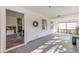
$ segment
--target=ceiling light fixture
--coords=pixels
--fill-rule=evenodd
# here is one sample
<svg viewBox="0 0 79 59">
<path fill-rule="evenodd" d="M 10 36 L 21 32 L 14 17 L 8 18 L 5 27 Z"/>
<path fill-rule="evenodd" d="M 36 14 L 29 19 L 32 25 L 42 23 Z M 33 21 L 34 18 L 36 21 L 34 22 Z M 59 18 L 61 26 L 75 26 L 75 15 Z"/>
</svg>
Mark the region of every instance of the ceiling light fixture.
<svg viewBox="0 0 79 59">
<path fill-rule="evenodd" d="M 48 6 L 50 8 L 53 6 Z"/>
<path fill-rule="evenodd" d="M 57 17 L 61 17 L 61 15 L 57 15 Z"/>
</svg>

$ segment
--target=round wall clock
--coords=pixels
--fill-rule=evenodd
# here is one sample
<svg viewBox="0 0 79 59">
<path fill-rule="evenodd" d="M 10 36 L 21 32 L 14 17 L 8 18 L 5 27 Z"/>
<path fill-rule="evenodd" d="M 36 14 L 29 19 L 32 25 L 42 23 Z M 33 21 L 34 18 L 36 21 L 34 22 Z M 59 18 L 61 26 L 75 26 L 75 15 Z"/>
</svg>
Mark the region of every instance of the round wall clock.
<svg viewBox="0 0 79 59">
<path fill-rule="evenodd" d="M 38 22 L 36 21 L 34 21 L 33 24 L 34 27 L 37 27 L 38 26 Z"/>
</svg>

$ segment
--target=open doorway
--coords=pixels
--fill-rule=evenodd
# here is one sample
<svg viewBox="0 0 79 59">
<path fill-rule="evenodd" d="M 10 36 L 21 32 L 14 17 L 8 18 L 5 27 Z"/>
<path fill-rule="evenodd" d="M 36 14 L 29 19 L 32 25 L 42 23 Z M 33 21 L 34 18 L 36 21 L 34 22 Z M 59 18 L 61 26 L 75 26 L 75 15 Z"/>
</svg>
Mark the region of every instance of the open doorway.
<svg viewBox="0 0 79 59">
<path fill-rule="evenodd" d="M 9 10 L 6 10 L 6 49 L 8 49 L 16 46 L 24 43 L 24 14 L 17 12 Z"/>
</svg>

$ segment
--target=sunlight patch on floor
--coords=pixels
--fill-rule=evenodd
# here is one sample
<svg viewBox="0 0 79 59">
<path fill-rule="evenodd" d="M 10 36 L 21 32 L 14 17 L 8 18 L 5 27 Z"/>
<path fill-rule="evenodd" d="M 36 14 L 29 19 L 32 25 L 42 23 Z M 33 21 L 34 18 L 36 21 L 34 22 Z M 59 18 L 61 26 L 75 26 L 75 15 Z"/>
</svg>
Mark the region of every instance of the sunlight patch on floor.
<svg viewBox="0 0 79 59">
<path fill-rule="evenodd" d="M 54 53 L 62 53 L 68 50 L 65 48 L 61 48 L 63 49 L 56 49 L 58 50 Z"/>
<path fill-rule="evenodd" d="M 51 42 L 47 42 L 44 44 L 53 44 Z"/>
<path fill-rule="evenodd" d="M 59 45 L 57 45 L 53 47 L 46 52 L 47 53 L 54 53 L 58 46 Z"/>
<path fill-rule="evenodd" d="M 30 53 L 42 53 L 43 50 L 47 47 L 49 46 L 47 45 L 43 45 L 39 47 Z"/>
<path fill-rule="evenodd" d="M 55 53 L 63 53 L 65 51 L 58 49 L 57 50 Z"/>
<path fill-rule="evenodd" d="M 67 49 L 65 48 L 63 48 L 63 51 L 67 51 Z"/>
<path fill-rule="evenodd" d="M 37 48 L 42 49 L 48 47 L 48 45 L 43 45 Z"/>
<path fill-rule="evenodd" d="M 68 50 L 62 46 L 64 45 L 59 45 L 59 46 L 55 52 L 56 53 L 62 53 Z"/>
<path fill-rule="evenodd" d="M 57 41 L 53 41 L 56 42 L 61 42 L 63 40 L 55 40 Z"/>
<path fill-rule="evenodd" d="M 61 39 L 61 37 L 57 36 L 54 37 L 54 38 L 51 39 Z"/>
<path fill-rule="evenodd" d="M 62 48 L 64 46 L 60 45 L 59 46 L 58 48 Z"/>
<path fill-rule="evenodd" d="M 54 42 L 54 43 L 51 44 L 58 44 Z"/>
<path fill-rule="evenodd" d="M 31 52 L 32 53 L 40 53 L 44 50 L 42 49 L 37 49 Z"/>
<path fill-rule="evenodd" d="M 45 43 L 46 44 L 55 44 L 62 41 L 63 40 L 51 40 Z"/>
<path fill-rule="evenodd" d="M 56 46 L 51 47 L 48 51 L 45 52 L 48 53 L 62 53 L 68 50 L 62 46 L 64 45 L 55 45 L 58 43 L 62 41 L 62 40 L 57 39 L 59 40 L 57 40 L 53 39 L 55 40 L 46 41 L 48 42 L 44 43 L 44 45 L 38 47 L 38 48 L 31 52 L 32 53 L 42 53 L 44 50 L 45 49 L 50 45 L 52 44 Z M 56 37 L 54 38 L 58 38 L 60 37 Z"/>
</svg>

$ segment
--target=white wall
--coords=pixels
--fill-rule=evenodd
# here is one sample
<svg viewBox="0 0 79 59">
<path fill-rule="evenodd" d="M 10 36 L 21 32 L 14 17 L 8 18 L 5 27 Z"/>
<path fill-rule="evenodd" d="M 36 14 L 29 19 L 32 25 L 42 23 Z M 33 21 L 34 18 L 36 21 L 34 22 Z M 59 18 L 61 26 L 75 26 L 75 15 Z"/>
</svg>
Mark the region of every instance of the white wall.
<svg viewBox="0 0 79 59">
<path fill-rule="evenodd" d="M 1 39 L 2 40 L 1 43 L 2 43 L 1 46 L 1 52 L 3 52 L 7 49 L 5 49 L 6 35 L 5 36 L 6 32 L 5 28 L 6 30 L 6 12 L 5 13 L 6 8 L 8 9 L 22 13 L 24 13 L 24 21 L 25 25 L 24 23 L 25 29 L 24 27 L 25 31 L 24 35 L 25 33 L 25 39 L 24 37 L 25 41 L 25 44 L 30 41 L 33 40 L 37 39 L 38 38 L 42 37 L 49 34 L 53 33 L 53 30 L 50 29 L 50 19 L 48 19 L 48 18 L 41 15 L 37 13 L 35 13 L 31 11 L 29 11 L 20 7 L 4 7 L 0 7 L 2 11 L 1 12 L 2 16 L 1 14 L 1 21 L 2 19 L 1 23 L 1 28 L 2 33 L 0 34 L 2 34 Z M 47 30 L 42 30 L 42 26 L 41 28 L 42 24 L 42 19 L 47 19 Z M 35 26 L 34 28 L 32 24 L 34 20 L 37 20 L 39 22 L 39 26 L 35 28 Z M 3 25 L 5 25 L 5 26 L 2 26 Z M 2 13 L 3 13 L 3 14 L 2 15 Z M 3 29 L 5 30 L 2 30 Z M 3 37 L 4 37 L 4 38 L 3 39 Z"/>
<path fill-rule="evenodd" d="M 1 16 L 0 17 L 0 52 L 1 50 Z M 1 8 L 0 10 L 1 11 Z M 0 14 L 1 15 L 1 13 Z"/>
<path fill-rule="evenodd" d="M 36 39 L 49 34 L 53 33 L 53 32 L 50 28 L 50 19 L 44 18 L 46 17 L 41 17 L 37 15 L 35 15 L 29 14 L 28 19 L 29 17 L 28 21 L 28 25 L 27 23 L 28 27 L 28 32 L 27 30 L 28 34 L 29 41 Z M 42 30 L 42 19 L 47 19 L 47 30 Z M 34 20 L 37 20 L 39 22 L 39 26 L 38 27 L 34 27 L 32 24 Z"/>
<path fill-rule="evenodd" d="M 7 18 L 6 25 L 9 26 L 17 26 L 17 17 L 9 16 L 5 17 Z"/>
<path fill-rule="evenodd" d="M 6 30 L 5 32 L 6 28 L 6 19 L 5 12 L 6 14 L 5 9 L 6 8 L 0 7 L 0 24 L 1 30 L 0 37 L 1 35 L 0 40 L 0 52 L 4 52 L 4 51 L 6 47 Z"/>
</svg>

